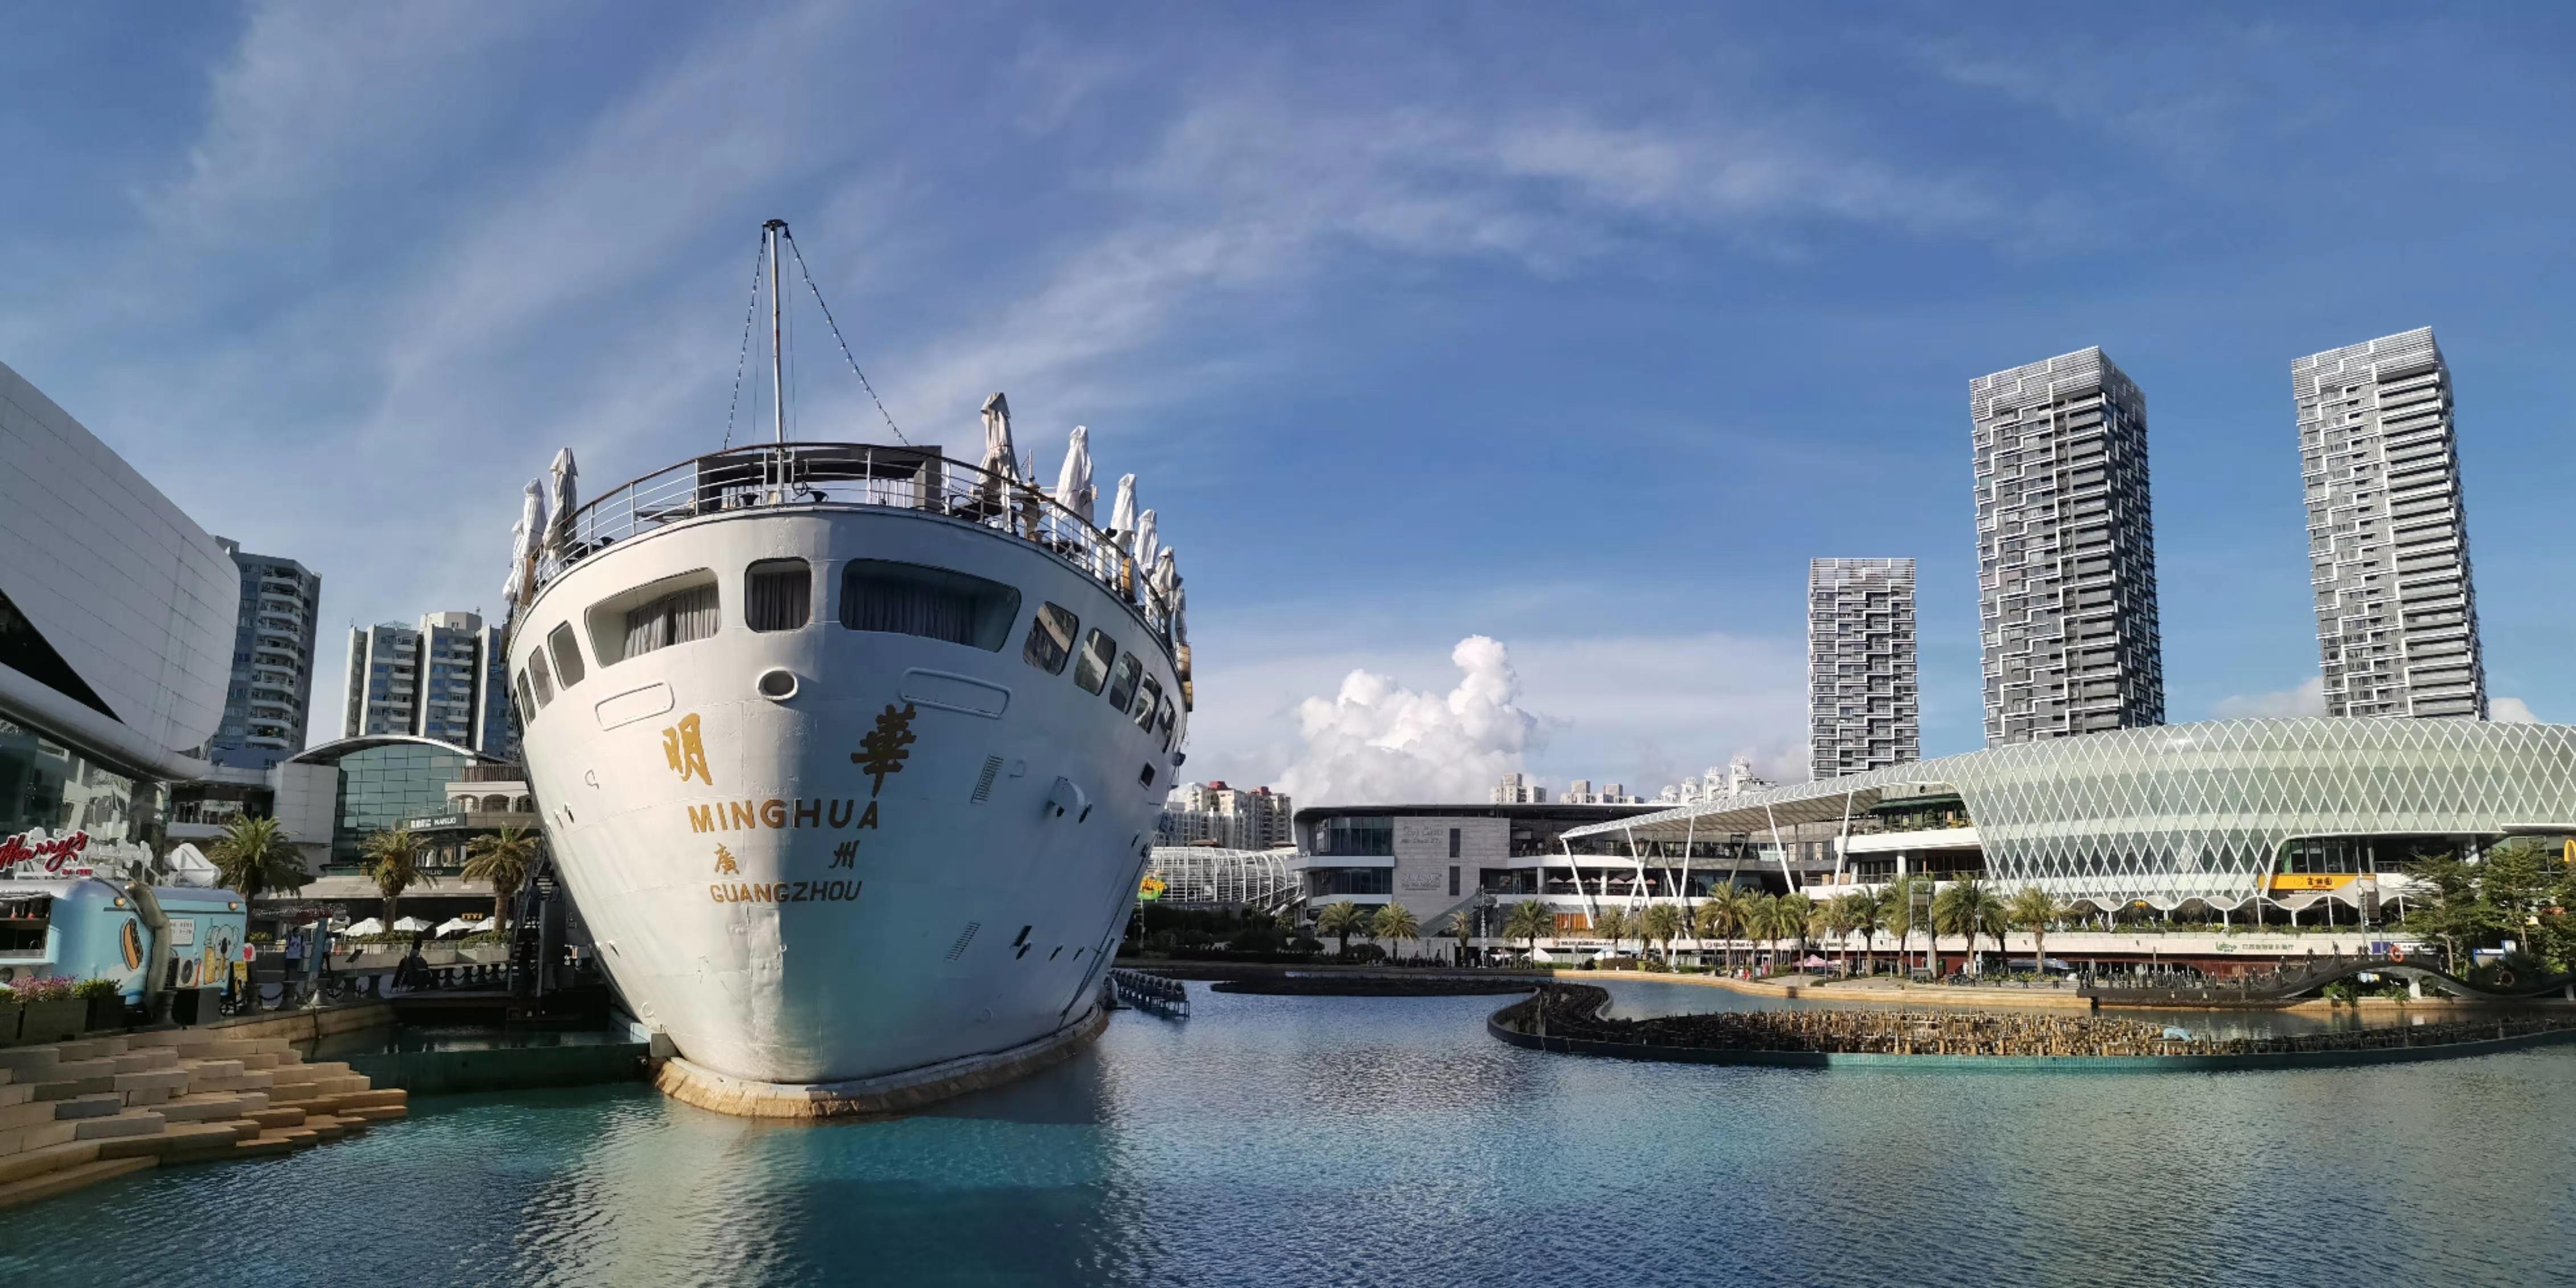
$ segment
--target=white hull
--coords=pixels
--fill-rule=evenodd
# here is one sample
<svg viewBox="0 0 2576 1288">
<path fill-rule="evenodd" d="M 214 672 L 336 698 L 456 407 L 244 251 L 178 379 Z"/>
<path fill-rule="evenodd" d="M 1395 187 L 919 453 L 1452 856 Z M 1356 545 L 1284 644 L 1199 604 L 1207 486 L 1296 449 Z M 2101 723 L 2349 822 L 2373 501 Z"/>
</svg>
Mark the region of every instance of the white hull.
<svg viewBox="0 0 2576 1288">
<path fill-rule="evenodd" d="M 582 642 L 584 677 L 524 714 L 526 764 L 557 866 L 599 946 L 600 960 L 640 1019 L 665 1031 L 688 1061 L 734 1077 L 781 1084 L 857 1080 L 1019 1046 L 1085 1019 L 1137 886 L 1156 812 L 1171 781 L 1177 735 L 1144 727 L 1076 683 L 1076 665 L 1053 675 L 1022 657 L 1033 614 L 1050 602 L 1107 631 L 1167 695 L 1179 693 L 1173 662 L 1141 616 L 1068 558 L 995 528 L 907 509 L 824 505 L 721 512 L 664 526 L 587 556 L 551 580 L 520 617 L 509 644 L 514 682 L 561 624 Z M 998 652 L 919 635 L 849 629 L 840 621 L 844 563 L 853 557 L 952 570 L 1018 588 L 1021 603 Z M 721 625 L 715 635 L 600 664 L 635 588 L 702 570 L 716 577 Z M 796 558 L 813 568 L 811 620 L 800 628 L 761 633 L 745 625 L 744 571 L 756 561 Z M 884 718 L 914 738 L 881 781 L 855 761 Z M 782 668 L 796 679 L 792 697 L 763 696 L 762 675 Z"/>
</svg>

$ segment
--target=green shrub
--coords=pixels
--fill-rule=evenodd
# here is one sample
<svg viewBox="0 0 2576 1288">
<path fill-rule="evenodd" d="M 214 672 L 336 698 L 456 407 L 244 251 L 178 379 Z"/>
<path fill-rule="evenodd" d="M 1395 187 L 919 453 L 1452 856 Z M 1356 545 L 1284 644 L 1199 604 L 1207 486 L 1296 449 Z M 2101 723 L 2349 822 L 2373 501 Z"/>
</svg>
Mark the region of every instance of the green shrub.
<svg viewBox="0 0 2576 1288">
<path fill-rule="evenodd" d="M 122 991 L 116 981 L 102 977 L 82 980 L 72 987 L 72 996 L 87 1001 L 120 996 Z"/>
</svg>

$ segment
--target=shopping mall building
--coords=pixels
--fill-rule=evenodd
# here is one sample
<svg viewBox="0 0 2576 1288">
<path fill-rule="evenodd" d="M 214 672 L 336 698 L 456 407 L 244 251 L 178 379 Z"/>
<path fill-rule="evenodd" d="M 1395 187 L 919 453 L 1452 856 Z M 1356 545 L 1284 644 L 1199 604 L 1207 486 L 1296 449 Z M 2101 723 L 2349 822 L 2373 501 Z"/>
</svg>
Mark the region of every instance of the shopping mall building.
<svg viewBox="0 0 2576 1288">
<path fill-rule="evenodd" d="M 193 755 L 220 726 L 236 623 L 240 575 L 228 552 L 127 463 L 9 367 L 0 364 L 0 541 L 9 556 L 0 562 L 0 879 L 43 880 L 81 869 L 113 870 L 153 857 L 161 837 L 157 803 L 162 782 L 202 778 L 210 767 Z"/>
<path fill-rule="evenodd" d="M 2475 856 L 2504 839 L 2527 836 L 2561 849 L 2576 832 L 2576 727 L 2471 719 L 2319 718 L 2234 720 L 2117 730 L 2019 744 L 1768 790 L 1570 830 L 1568 842 L 1615 843 L 1649 866 L 1677 860 L 1713 838 L 1752 844 L 1773 887 L 1796 886 L 1822 896 L 1912 873 L 1980 876 L 2009 892 L 2033 885 L 2084 911 L 2147 910 L 2209 920 L 2381 921 L 2380 902 L 2404 898 L 2403 869 L 2420 856 Z"/>
</svg>

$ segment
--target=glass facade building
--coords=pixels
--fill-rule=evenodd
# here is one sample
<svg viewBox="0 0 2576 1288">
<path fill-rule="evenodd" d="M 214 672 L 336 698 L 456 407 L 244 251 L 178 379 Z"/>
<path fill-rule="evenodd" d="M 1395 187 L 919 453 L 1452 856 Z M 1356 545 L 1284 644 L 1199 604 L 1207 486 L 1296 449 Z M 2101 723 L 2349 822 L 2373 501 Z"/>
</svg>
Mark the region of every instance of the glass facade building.
<svg viewBox="0 0 2576 1288">
<path fill-rule="evenodd" d="M 461 777 L 464 768 L 481 760 L 466 749 L 407 738 L 378 739 L 361 738 L 314 748 L 297 760 L 335 765 L 339 772 L 329 864 L 337 868 L 357 865 L 367 836 L 410 820 L 446 814 L 448 807 L 447 785 Z"/>
<path fill-rule="evenodd" d="M 143 845 L 151 818 L 152 784 L 124 774 L 28 726 L 0 718 L 0 836 L 12 836 L 39 829 L 54 837 L 78 830 L 88 832 L 92 841 L 84 858 L 101 865 L 112 848 Z"/>
<path fill-rule="evenodd" d="M 2576 725 L 2317 717 L 2226 721 L 2120 730 L 2008 746 L 1695 805 L 1568 834 L 1670 842 L 1694 830 L 1761 834 L 1771 827 L 1821 824 L 1845 829 L 1847 849 L 1901 852 L 1905 825 L 1888 832 L 1871 812 L 1878 804 L 1954 792 L 1967 819 L 1945 818 L 1921 831 L 1924 852 L 1977 853 L 1983 861 L 1947 869 L 1979 871 L 2007 891 L 2029 885 L 2100 910 L 2124 906 L 2237 908 L 2261 898 L 2294 910 L 2327 899 L 2361 906 L 2377 895 L 2378 879 L 2422 855 L 2473 851 L 2510 836 L 2561 838 L 2576 833 Z"/>
</svg>

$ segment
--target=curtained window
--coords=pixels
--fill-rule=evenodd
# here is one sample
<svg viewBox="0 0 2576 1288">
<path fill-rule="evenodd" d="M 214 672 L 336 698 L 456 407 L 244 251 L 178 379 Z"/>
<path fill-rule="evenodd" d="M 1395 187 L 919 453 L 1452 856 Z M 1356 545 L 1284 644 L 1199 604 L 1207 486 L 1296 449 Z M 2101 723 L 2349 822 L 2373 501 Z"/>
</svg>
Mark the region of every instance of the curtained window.
<svg viewBox="0 0 2576 1288">
<path fill-rule="evenodd" d="M 719 600 L 717 588 L 711 580 L 662 595 L 626 612 L 623 658 L 631 658 L 669 646 L 711 637 L 718 629 Z"/>
<path fill-rule="evenodd" d="M 524 675 L 531 683 L 540 708 L 550 704 L 553 696 L 551 678 L 548 672 L 544 654 L 540 651 L 531 651 Z"/>
<path fill-rule="evenodd" d="M 585 667 L 572 629 L 568 623 L 557 626 L 548 636 L 548 644 L 552 653 L 556 674 L 563 688 L 568 689 L 580 683 L 585 676 Z"/>
<path fill-rule="evenodd" d="M 1015 588 L 978 577 L 926 566 L 879 560 L 853 560 L 845 565 L 840 616 L 844 626 L 854 630 L 915 635 L 997 652 L 1003 647 L 1018 614 L 1020 593 Z"/>
<path fill-rule="evenodd" d="M 1043 603 L 1034 616 L 1024 647 L 1024 661 L 1052 675 L 1061 675 L 1071 654 L 1079 623 L 1075 614 L 1053 603 Z"/>
<path fill-rule="evenodd" d="M 792 630 L 804 627 L 810 620 L 812 576 L 810 567 L 804 559 L 778 559 L 754 562 L 747 571 L 745 603 L 748 627 L 761 632 Z"/>
</svg>

